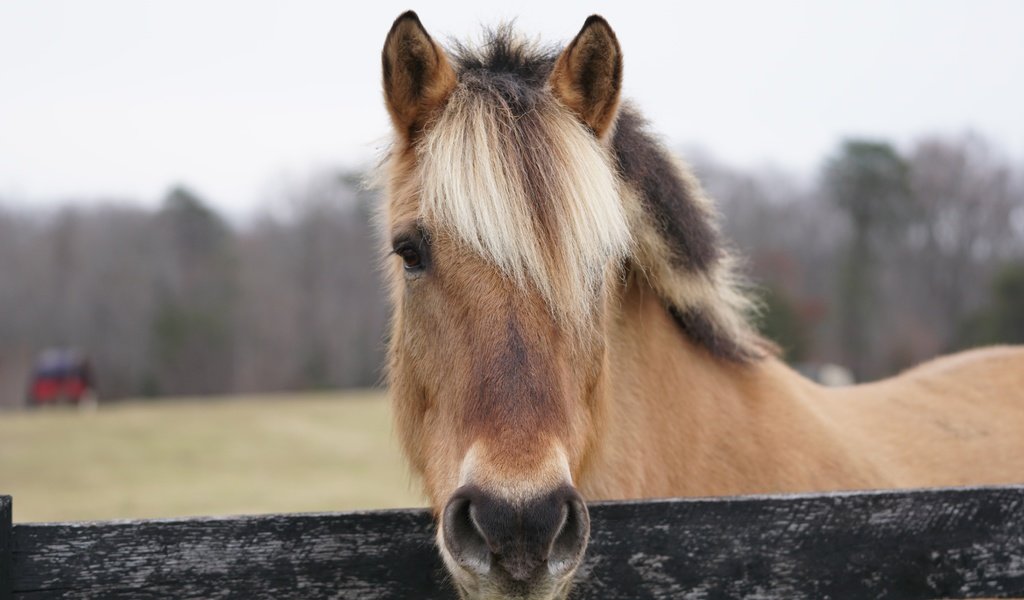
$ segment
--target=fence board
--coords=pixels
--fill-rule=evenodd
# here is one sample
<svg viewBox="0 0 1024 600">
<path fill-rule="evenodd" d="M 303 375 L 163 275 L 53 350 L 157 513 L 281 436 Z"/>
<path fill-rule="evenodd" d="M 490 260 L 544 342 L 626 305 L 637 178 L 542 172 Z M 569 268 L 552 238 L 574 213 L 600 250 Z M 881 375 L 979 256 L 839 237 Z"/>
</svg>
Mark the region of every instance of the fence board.
<svg viewBox="0 0 1024 600">
<path fill-rule="evenodd" d="M 0 600 L 9 600 L 12 596 L 11 557 L 12 517 L 12 498 L 8 496 L 0 496 Z"/>
<path fill-rule="evenodd" d="M 889 598 L 910 599 L 1024 596 L 1024 487 L 808 495 L 804 496 L 600 503 L 591 506 L 593 534 L 574 599 L 754 598 L 767 599 Z M 15 598 L 97 597 L 256 598 L 454 598 L 433 547 L 433 527 L 426 511 L 387 511 L 365 513 L 286 515 L 235 518 L 72 524 L 20 524 L 13 527 L 13 585 Z"/>
</svg>

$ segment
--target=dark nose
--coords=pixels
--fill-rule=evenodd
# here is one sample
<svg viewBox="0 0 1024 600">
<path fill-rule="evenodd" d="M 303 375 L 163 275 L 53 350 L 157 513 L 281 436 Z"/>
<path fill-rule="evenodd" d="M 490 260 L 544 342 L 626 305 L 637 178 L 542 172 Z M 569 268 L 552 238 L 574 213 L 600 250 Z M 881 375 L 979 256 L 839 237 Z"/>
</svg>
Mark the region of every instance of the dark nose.
<svg viewBox="0 0 1024 600">
<path fill-rule="evenodd" d="M 460 487 L 448 502 L 443 515 L 443 540 L 451 556 L 462 566 L 479 575 L 489 575 L 494 567 L 512 580 L 524 582 L 547 576 L 560 577 L 572 572 L 582 560 L 589 533 L 589 517 L 585 503 L 573 487 L 566 485 L 535 499 L 516 504 L 492 495 L 473 485 Z"/>
</svg>

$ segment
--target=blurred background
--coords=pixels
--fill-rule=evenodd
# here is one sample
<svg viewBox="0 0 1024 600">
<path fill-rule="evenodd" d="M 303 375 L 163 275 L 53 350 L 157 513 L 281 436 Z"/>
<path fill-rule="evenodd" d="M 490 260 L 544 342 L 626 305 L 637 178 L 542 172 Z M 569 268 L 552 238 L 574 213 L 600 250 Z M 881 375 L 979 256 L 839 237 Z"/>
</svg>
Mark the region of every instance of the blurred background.
<svg viewBox="0 0 1024 600">
<path fill-rule="evenodd" d="M 380 384 L 387 313 L 378 267 L 384 256 L 372 223 L 380 195 L 363 184 L 386 148 L 389 126 L 379 90 L 379 51 L 394 16 L 413 7 L 437 39 L 478 37 L 482 26 L 516 18 L 520 30 L 552 43 L 570 39 L 590 13 L 602 13 L 616 30 L 625 54 L 625 92 L 650 118 L 653 130 L 692 164 L 721 209 L 724 226 L 767 308 L 760 326 L 786 350 L 786 359 L 812 377 L 839 383 L 883 378 L 936 355 L 982 344 L 1024 342 L 1024 39 L 1024 4 L 1011 1 L 677 3 L 670 9 L 637 2 L 432 3 L 232 2 L 99 0 L 88 2 L 0 2 L 0 410 L 0 493 L 15 495 L 15 521 L 394 507 L 423 504 L 398 454 Z"/>
</svg>

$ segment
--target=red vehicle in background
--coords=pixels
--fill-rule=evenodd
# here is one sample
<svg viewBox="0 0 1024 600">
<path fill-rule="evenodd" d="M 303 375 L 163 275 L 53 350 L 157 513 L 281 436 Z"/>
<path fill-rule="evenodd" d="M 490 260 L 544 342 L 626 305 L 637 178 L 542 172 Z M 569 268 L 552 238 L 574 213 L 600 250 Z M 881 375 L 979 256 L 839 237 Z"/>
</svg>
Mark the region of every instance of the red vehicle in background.
<svg viewBox="0 0 1024 600">
<path fill-rule="evenodd" d="M 96 404 L 95 384 L 91 366 L 87 358 L 80 352 L 70 349 L 50 349 L 41 353 L 35 363 L 28 392 L 29 406 L 34 407 L 66 403 L 84 406 L 90 406 Z"/>
</svg>

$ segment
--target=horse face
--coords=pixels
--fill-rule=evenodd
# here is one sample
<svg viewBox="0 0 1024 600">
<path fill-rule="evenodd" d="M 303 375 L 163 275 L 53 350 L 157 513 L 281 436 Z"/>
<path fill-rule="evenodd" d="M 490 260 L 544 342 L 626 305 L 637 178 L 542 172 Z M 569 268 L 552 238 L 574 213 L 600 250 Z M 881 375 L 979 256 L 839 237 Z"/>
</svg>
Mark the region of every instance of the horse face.
<svg viewBox="0 0 1024 600">
<path fill-rule="evenodd" d="M 539 294 L 522 292 L 496 269 L 449 239 L 434 239 L 424 245 L 420 268 L 407 269 L 408 252 L 392 266 L 396 309 L 392 333 L 390 381 L 399 432 L 414 469 L 419 473 L 439 519 L 438 542 L 447 565 L 468 597 L 490 597 L 486 590 L 557 590 L 567 582 L 583 554 L 589 527 L 586 507 L 574 487 L 594 420 L 594 394 L 601 383 L 602 349 L 599 339 L 570 339 L 560 330 Z"/>
<path fill-rule="evenodd" d="M 563 54 L 520 66 L 523 73 L 544 72 L 545 81 L 497 77 L 465 66 L 473 60 L 463 57 L 459 73 L 411 12 L 397 19 L 384 45 L 383 62 L 385 98 L 398 136 L 390 158 L 386 234 L 395 256 L 389 266 L 394 314 L 390 344 L 389 376 L 398 432 L 413 470 L 420 475 L 438 520 L 438 546 L 459 590 L 467 598 L 564 598 L 583 555 L 590 529 L 586 506 L 576 488 L 598 428 L 605 381 L 604 323 L 606 302 L 630 240 L 614 177 L 600 140 L 611 126 L 617 104 L 621 66 L 615 37 L 602 19 L 592 17 Z M 524 51 L 510 45 L 501 56 Z"/>
</svg>

